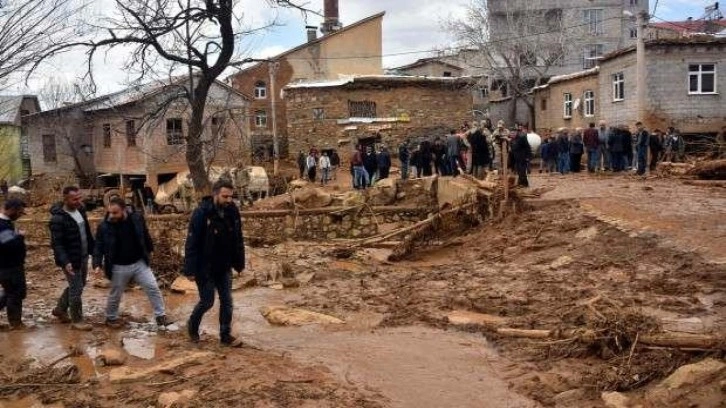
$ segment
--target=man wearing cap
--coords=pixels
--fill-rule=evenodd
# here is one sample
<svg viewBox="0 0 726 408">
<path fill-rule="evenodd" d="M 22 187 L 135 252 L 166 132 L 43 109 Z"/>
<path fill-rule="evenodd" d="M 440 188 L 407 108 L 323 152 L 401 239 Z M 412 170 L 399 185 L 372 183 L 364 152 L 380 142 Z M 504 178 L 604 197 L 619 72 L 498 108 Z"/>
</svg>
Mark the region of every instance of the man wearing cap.
<svg viewBox="0 0 726 408">
<path fill-rule="evenodd" d="M 0 311 L 7 308 L 7 317 L 11 330 L 23 329 L 22 316 L 22 303 L 26 296 L 26 282 L 24 266 L 26 255 L 26 247 L 24 239 L 24 231 L 15 228 L 14 222 L 24 214 L 25 203 L 18 198 L 11 198 L 6 201 L 0 214 L 0 285 L 4 291 L 0 295 Z"/>
</svg>

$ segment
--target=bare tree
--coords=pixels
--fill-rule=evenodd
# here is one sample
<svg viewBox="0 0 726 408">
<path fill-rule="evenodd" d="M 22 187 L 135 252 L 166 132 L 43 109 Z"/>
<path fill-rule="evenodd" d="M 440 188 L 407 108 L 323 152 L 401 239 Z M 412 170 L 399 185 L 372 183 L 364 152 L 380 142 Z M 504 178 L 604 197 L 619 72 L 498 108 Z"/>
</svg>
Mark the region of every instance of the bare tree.
<svg viewBox="0 0 726 408">
<path fill-rule="evenodd" d="M 21 80 L 23 73 L 27 74 L 37 67 L 40 62 L 55 50 L 75 37 L 78 27 L 76 17 L 84 7 L 84 2 L 73 0 L 5 0 L 0 2 L 0 83 L 6 86 L 8 82 Z"/>
<path fill-rule="evenodd" d="M 79 80 L 72 82 L 57 76 L 48 76 L 38 92 L 38 97 L 45 110 L 59 108 L 67 104 L 82 102 L 89 99 L 94 93 L 94 89 L 89 83 Z"/>
<path fill-rule="evenodd" d="M 529 117 L 534 120 L 534 105 L 530 93 L 533 87 L 544 84 L 556 69 L 566 63 L 567 56 L 573 54 L 572 50 L 581 49 L 582 27 L 568 27 L 565 23 L 567 10 L 541 8 L 531 1 L 496 2 L 496 7 L 491 7 L 488 0 L 473 0 L 467 9 L 465 18 L 445 23 L 446 27 L 467 51 L 467 64 L 481 70 L 489 76 L 493 90 L 497 90 L 511 98 L 509 124 L 515 120 L 518 101 L 523 101 L 529 108 Z"/>
<path fill-rule="evenodd" d="M 211 189 L 204 162 L 204 116 L 210 89 L 215 80 L 222 74 L 236 56 L 235 47 L 245 35 L 262 28 L 252 28 L 245 26 L 238 0 L 115 0 L 117 14 L 95 26 L 95 35 L 87 40 L 72 45 L 88 47 L 88 71 L 92 78 L 94 56 L 100 51 L 116 48 L 130 50 L 126 68 L 135 71 L 141 80 L 183 72 L 188 75 L 189 84 L 180 95 L 189 102 L 191 113 L 188 122 L 188 131 L 185 137 L 186 159 L 196 190 L 204 194 Z M 268 5 L 274 7 L 291 7 L 307 13 L 303 5 L 284 0 L 267 0 Z"/>
</svg>

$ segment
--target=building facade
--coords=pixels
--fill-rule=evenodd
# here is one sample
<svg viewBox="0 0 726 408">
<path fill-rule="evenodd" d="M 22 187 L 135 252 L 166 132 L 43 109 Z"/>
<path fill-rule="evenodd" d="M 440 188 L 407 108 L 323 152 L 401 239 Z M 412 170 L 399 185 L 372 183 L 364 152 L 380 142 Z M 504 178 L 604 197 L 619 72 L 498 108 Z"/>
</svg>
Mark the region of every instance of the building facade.
<svg viewBox="0 0 726 408">
<path fill-rule="evenodd" d="M 595 68 L 566 76 L 554 77 L 545 85 L 534 89 L 533 98 L 535 106 L 535 125 L 538 132 L 542 134 L 550 134 L 560 127 L 567 127 L 571 129 L 588 127 L 590 123 L 597 122 L 597 118 L 601 117 L 600 112 L 598 73 L 599 69 Z"/>
<path fill-rule="evenodd" d="M 726 86 L 726 70 L 722 69 L 726 63 L 726 39 L 712 37 L 646 41 L 645 56 L 646 76 L 644 80 L 646 88 L 644 106 L 640 109 L 637 98 L 637 62 L 635 46 L 605 55 L 597 69 L 559 78 L 553 78 L 549 84 L 534 90 L 535 106 L 538 132 L 561 127 L 576 127 L 582 110 L 582 124 L 591 120 L 604 120 L 611 125 L 633 125 L 640 120 L 650 129 L 675 127 L 685 134 L 716 134 L 726 123 L 726 102 L 719 88 Z M 585 118 L 583 105 L 586 92 L 591 89 L 595 91 L 594 116 Z M 574 101 L 581 97 L 578 109 L 574 105 L 571 117 L 567 118 L 566 94 L 571 94 Z"/>
<path fill-rule="evenodd" d="M 251 103 L 250 127 L 255 160 L 267 160 L 274 154 L 273 133 L 277 134 L 280 157 L 287 157 L 288 147 L 287 118 L 281 90 L 290 83 L 332 80 L 338 79 L 342 75 L 379 75 L 383 74 L 382 63 L 382 22 L 385 13 L 379 13 L 344 27 L 338 20 L 337 11 L 337 1 L 326 1 L 325 19 L 323 25 L 323 37 L 317 37 L 316 27 L 308 27 L 308 41 L 304 44 L 251 66 L 227 79 L 233 87 L 243 93 L 254 96 Z"/>
<path fill-rule="evenodd" d="M 25 116 L 41 111 L 37 96 L 25 95 L 23 96 L 0 96 L 0 180 L 5 179 L 10 185 L 30 176 L 30 157 L 27 142 L 27 130 L 25 124 Z"/>
<path fill-rule="evenodd" d="M 407 139 L 415 139 L 421 136 L 445 136 L 449 129 L 457 129 L 465 122 L 472 122 L 471 90 L 472 80 L 463 78 L 436 78 L 393 76 L 361 76 L 343 80 L 306 84 L 290 84 L 285 89 L 285 96 L 291 152 L 308 151 L 314 147 L 320 150 L 337 150 L 342 153 L 340 157 L 346 161 L 352 148 L 357 145 L 384 144 L 395 149 L 399 143 Z"/>
<path fill-rule="evenodd" d="M 55 109 L 28 116 L 28 134 L 33 173 L 75 174 L 82 184 L 94 184 L 100 174 L 102 183 L 111 185 L 124 184 L 130 179 L 147 182 L 153 187 L 172 178 L 177 173 L 188 169 L 185 148 L 191 110 L 186 99 L 178 97 L 185 91 L 186 79 L 166 85 L 152 84 L 132 88 L 84 102 Z M 240 158 L 249 157 L 250 145 L 248 123 L 249 98 L 220 82 L 216 82 L 210 90 L 205 114 L 203 139 L 206 163 L 233 166 L 239 164 Z"/>
</svg>

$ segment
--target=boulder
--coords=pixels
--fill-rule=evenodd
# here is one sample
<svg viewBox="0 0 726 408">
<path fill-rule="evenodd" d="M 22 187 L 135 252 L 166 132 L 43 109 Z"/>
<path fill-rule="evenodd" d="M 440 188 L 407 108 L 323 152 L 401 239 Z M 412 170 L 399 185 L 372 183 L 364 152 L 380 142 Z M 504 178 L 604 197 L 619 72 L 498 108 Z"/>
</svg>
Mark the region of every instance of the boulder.
<svg viewBox="0 0 726 408">
<path fill-rule="evenodd" d="M 306 188 L 295 192 L 294 195 L 294 200 L 295 204 L 305 208 L 314 208 L 327 207 L 332 203 L 333 199 L 331 194 L 319 188 Z"/>
<path fill-rule="evenodd" d="M 396 201 L 397 189 L 396 181 L 390 177 L 382 180 L 377 181 L 373 187 L 368 190 L 369 204 L 373 206 L 391 205 Z"/>
<path fill-rule="evenodd" d="M 681 391 L 685 392 L 692 387 L 702 387 L 714 378 L 720 374 L 726 372 L 726 363 L 712 358 L 708 358 L 697 363 L 682 366 L 662 381 L 648 393 L 649 399 L 666 404 L 677 400 L 681 394 Z"/>
<path fill-rule="evenodd" d="M 127 359 L 127 355 L 124 350 L 111 346 L 109 346 L 103 349 L 102 349 L 95 359 L 98 364 L 102 366 L 117 366 L 124 365 Z"/>
<path fill-rule="evenodd" d="M 159 395 L 157 402 L 157 408 L 168 408 L 186 406 L 190 401 L 198 392 L 195 390 L 184 390 L 180 392 L 166 392 Z"/>
<path fill-rule="evenodd" d="M 606 407 L 611 408 L 630 408 L 629 399 L 626 395 L 618 392 L 604 392 L 601 394 L 601 398 Z"/>
<path fill-rule="evenodd" d="M 181 294 L 192 293 L 197 293 L 198 289 L 195 282 L 191 281 L 185 277 L 177 277 L 173 282 L 170 288 L 172 292 Z"/>
<path fill-rule="evenodd" d="M 335 317 L 323 314 L 302 309 L 292 308 L 281 306 L 265 307 L 260 309 L 260 312 L 268 322 L 274 325 L 293 325 L 324 324 L 344 324 L 344 321 Z"/>
</svg>

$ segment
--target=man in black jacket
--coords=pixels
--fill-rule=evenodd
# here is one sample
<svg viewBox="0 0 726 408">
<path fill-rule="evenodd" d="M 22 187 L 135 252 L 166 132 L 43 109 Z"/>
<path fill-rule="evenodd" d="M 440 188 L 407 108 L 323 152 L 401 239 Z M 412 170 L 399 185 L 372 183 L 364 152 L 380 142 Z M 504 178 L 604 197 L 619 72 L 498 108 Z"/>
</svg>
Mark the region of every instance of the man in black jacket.
<svg viewBox="0 0 726 408">
<path fill-rule="evenodd" d="M 11 198 L 6 201 L 0 215 L 0 285 L 4 289 L 0 296 L 0 311 L 7 307 L 7 315 L 11 331 L 24 328 L 22 321 L 22 302 L 26 295 L 26 283 L 24 267 L 26 252 L 26 246 L 24 240 L 24 232 L 15 228 L 14 222 L 24 214 L 25 203 L 17 198 Z"/>
<path fill-rule="evenodd" d="M 185 276 L 196 281 L 200 299 L 189 318 L 188 333 L 193 342 L 199 342 L 199 327 L 204 314 L 213 306 L 215 289 L 219 296 L 220 308 L 220 339 L 222 344 L 230 346 L 240 346 L 241 344 L 231 333 L 231 326 L 233 307 L 231 289 L 232 269 L 242 272 L 245 264 L 245 254 L 240 213 L 232 200 L 233 186 L 225 180 L 219 180 L 213 184 L 213 196 L 204 198 L 191 217 L 185 248 Z"/>
<path fill-rule="evenodd" d="M 71 322 L 72 329 L 88 331 L 93 328 L 83 320 L 82 294 L 87 280 L 88 259 L 90 252 L 94 247 L 94 240 L 86 214 L 82 206 L 82 196 L 78 187 L 68 186 L 63 189 L 63 201 L 52 206 L 49 226 L 51 234 L 51 246 L 53 250 L 55 262 L 62 270 L 68 283 L 68 287 L 63 291 L 52 314 L 64 323 Z"/>
<path fill-rule="evenodd" d="M 112 282 L 106 310 L 106 324 L 113 328 L 118 328 L 123 325 L 118 316 L 118 310 L 123 293 L 129 283 L 132 279 L 143 288 L 152 306 L 157 325 L 161 328 L 166 327 L 169 323 L 166 318 L 163 298 L 153 273 L 149 267 L 150 261 L 150 254 L 153 250 L 153 244 L 143 217 L 138 213 L 128 210 L 124 200 L 120 198 L 112 198 L 108 206 L 107 214 L 103 222 L 98 226 L 95 247 L 93 255 L 93 266 L 98 275 L 105 270 L 105 276 Z"/>
<path fill-rule="evenodd" d="M 513 166 L 516 170 L 518 174 L 518 186 L 529 187 L 527 175 L 528 164 L 532 157 L 532 153 L 530 145 L 527 138 L 527 134 L 523 131 L 519 130 L 511 148 L 513 162 Z"/>
</svg>

